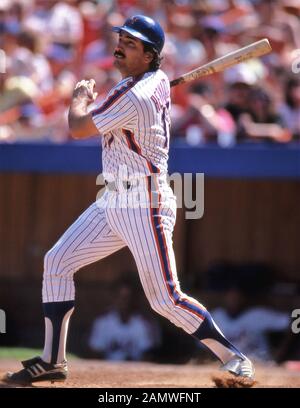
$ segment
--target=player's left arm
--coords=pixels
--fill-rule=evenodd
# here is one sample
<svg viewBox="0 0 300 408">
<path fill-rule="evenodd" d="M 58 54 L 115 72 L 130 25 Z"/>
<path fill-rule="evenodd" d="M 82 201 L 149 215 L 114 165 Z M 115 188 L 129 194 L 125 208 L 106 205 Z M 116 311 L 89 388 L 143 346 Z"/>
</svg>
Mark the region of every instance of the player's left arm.
<svg viewBox="0 0 300 408">
<path fill-rule="evenodd" d="M 94 135 L 98 135 L 100 133 L 96 127 L 92 118 L 92 114 L 87 111 L 87 106 L 91 103 L 96 99 L 97 95 L 94 91 L 95 81 L 92 79 L 89 81 L 84 80 L 77 83 L 74 90 L 70 107 L 68 117 L 69 128 L 71 133 L 72 137 L 76 139 L 81 139 L 89 137 Z"/>
</svg>

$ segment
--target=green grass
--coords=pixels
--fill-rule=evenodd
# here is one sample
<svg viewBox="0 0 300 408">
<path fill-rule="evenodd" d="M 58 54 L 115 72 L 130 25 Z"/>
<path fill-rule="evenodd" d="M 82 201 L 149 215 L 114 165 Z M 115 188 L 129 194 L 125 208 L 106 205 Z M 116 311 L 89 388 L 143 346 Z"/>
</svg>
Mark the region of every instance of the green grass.
<svg viewBox="0 0 300 408">
<path fill-rule="evenodd" d="M 17 347 L 0 347 L 0 359 L 10 359 L 25 360 L 42 354 L 42 349 L 36 349 Z M 67 359 L 73 359 L 77 357 L 73 354 L 67 354 Z"/>
</svg>

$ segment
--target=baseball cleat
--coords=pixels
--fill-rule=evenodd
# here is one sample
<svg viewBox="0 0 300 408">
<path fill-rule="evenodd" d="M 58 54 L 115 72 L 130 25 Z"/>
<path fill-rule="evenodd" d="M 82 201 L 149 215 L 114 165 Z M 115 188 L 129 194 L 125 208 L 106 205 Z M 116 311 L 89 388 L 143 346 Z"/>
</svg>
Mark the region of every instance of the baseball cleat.
<svg viewBox="0 0 300 408">
<path fill-rule="evenodd" d="M 28 385 L 35 382 L 44 381 L 58 382 L 66 380 L 68 371 L 67 366 L 67 362 L 65 361 L 59 364 L 54 364 L 48 363 L 44 361 L 39 357 L 35 357 L 29 360 L 22 361 L 23 369 L 17 372 L 13 373 L 9 372 L 4 379 L 5 382 L 10 383 L 14 383 L 19 384 Z"/>
<path fill-rule="evenodd" d="M 38 356 L 27 360 L 21 361 L 21 365 L 22 364 L 24 368 L 28 368 L 32 365 L 40 362 L 41 358 L 41 357 Z"/>
<path fill-rule="evenodd" d="M 235 357 L 228 361 L 228 362 L 221 366 L 221 370 L 230 372 L 236 376 L 243 377 L 253 380 L 254 378 L 255 370 L 253 365 L 251 361 L 247 358 L 246 357 L 243 359 L 239 357 L 235 356 Z"/>
</svg>

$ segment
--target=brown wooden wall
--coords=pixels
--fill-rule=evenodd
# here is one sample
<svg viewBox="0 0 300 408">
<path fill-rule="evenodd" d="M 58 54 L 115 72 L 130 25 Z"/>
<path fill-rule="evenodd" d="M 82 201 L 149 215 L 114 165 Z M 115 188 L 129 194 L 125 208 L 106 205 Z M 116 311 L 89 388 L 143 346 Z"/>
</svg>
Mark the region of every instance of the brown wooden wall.
<svg viewBox="0 0 300 408">
<path fill-rule="evenodd" d="M 279 278 L 300 280 L 300 242 L 299 238 L 300 226 L 300 181 L 216 180 L 206 180 L 205 191 L 205 209 L 203 218 L 189 223 L 188 229 L 189 249 L 188 257 L 192 268 L 197 267 L 204 271 L 211 261 L 218 259 L 222 259 L 239 262 L 250 261 L 261 261 L 266 262 L 278 268 Z"/>
<path fill-rule="evenodd" d="M 300 185 L 300 181 L 240 180 L 205 179 L 205 210 L 203 219 L 185 221 L 183 211 L 179 210 L 174 239 L 179 274 L 203 273 L 211 262 L 221 259 L 236 261 L 265 261 L 279 268 L 281 277 L 285 279 L 300 280 L 300 260 Z M 44 253 L 53 245 L 68 225 L 95 199 L 98 188 L 94 176 L 73 175 L 0 174 L 0 283 L 2 278 L 40 280 Z M 80 280 L 91 282 L 95 280 L 110 281 L 117 278 L 134 266 L 133 260 L 127 249 L 81 271 Z"/>
</svg>

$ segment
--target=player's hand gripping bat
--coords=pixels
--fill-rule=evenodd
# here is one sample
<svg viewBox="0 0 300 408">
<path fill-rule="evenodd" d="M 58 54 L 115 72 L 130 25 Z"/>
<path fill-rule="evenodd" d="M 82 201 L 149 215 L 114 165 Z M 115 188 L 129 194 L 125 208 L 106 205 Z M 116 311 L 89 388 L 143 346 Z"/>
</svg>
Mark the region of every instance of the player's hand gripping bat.
<svg viewBox="0 0 300 408">
<path fill-rule="evenodd" d="M 201 77 L 206 76 L 218 72 L 220 72 L 228 68 L 252 58 L 260 57 L 261 56 L 270 53 L 272 49 L 268 40 L 266 38 L 250 44 L 244 47 L 229 53 L 225 55 L 195 69 L 169 82 L 171 87 L 172 87 L 182 83 L 189 82 L 197 79 Z"/>
</svg>

